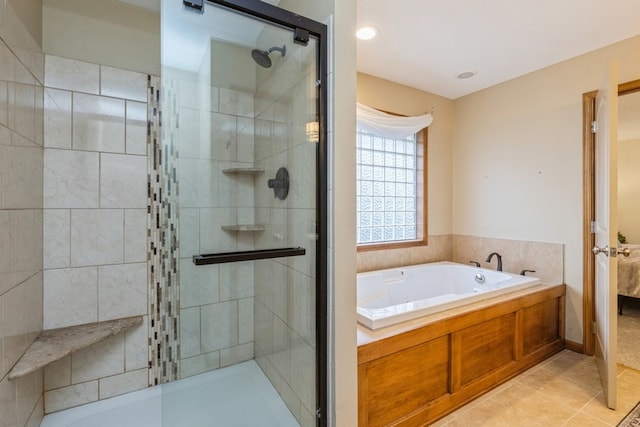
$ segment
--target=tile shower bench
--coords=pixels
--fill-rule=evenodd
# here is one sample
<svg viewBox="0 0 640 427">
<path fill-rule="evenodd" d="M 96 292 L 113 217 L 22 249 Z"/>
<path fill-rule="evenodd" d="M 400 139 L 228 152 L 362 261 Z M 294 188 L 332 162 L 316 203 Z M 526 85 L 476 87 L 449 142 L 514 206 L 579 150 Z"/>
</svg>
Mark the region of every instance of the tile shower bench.
<svg viewBox="0 0 640 427">
<path fill-rule="evenodd" d="M 8 376 L 9 380 L 19 378 L 35 371 L 72 353 L 87 347 L 135 326 L 142 324 L 143 316 L 135 316 L 126 318 L 72 326 L 42 331 L 11 370 Z"/>
</svg>

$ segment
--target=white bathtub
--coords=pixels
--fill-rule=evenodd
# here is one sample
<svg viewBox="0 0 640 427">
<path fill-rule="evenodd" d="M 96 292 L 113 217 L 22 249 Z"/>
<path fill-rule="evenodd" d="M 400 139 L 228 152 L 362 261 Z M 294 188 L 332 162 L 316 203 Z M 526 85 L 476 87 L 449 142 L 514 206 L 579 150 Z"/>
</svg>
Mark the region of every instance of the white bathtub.
<svg viewBox="0 0 640 427">
<path fill-rule="evenodd" d="M 371 329 L 376 329 L 435 313 L 466 304 L 539 284 L 539 278 L 518 275 L 449 262 L 439 262 L 357 274 L 357 321 Z"/>
<path fill-rule="evenodd" d="M 257 364 L 253 360 L 170 383 L 134 392 L 73 408 L 45 416 L 40 427 L 185 427 L 240 426 L 298 427 L 299 425 Z"/>
</svg>

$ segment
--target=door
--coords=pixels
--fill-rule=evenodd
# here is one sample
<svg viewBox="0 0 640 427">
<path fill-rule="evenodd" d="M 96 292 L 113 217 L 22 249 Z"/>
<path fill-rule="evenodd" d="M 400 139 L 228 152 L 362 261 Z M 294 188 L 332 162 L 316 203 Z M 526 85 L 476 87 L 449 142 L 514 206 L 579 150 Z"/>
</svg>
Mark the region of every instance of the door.
<svg viewBox="0 0 640 427">
<path fill-rule="evenodd" d="M 171 360 L 160 360 L 160 374 L 173 368 L 178 379 L 162 386 L 162 419 L 164 427 L 246 426 L 277 427 L 327 424 L 327 214 L 326 108 L 327 104 L 327 26 L 259 0 L 173 0 L 162 2 L 161 28 L 162 38 L 161 147 L 154 151 L 169 185 L 157 191 L 164 207 L 173 198 L 165 213 L 174 220 L 164 231 L 170 246 L 178 249 L 167 271 L 179 280 L 172 283 L 174 315 L 159 320 L 178 329 L 173 335 L 160 331 L 158 340 L 173 340 L 177 355 Z M 165 293 L 157 298 L 164 303 Z"/>
<path fill-rule="evenodd" d="M 597 94 L 595 107 L 596 115 L 596 129 L 595 184 L 596 190 L 595 199 L 596 203 L 594 227 L 595 245 L 593 249 L 595 257 L 595 292 L 596 346 L 595 353 L 598 368 L 608 408 L 616 409 L 617 316 L 616 305 L 617 301 L 617 111 L 618 106 L 617 91 L 617 62 L 610 66 L 609 74 Z"/>
</svg>

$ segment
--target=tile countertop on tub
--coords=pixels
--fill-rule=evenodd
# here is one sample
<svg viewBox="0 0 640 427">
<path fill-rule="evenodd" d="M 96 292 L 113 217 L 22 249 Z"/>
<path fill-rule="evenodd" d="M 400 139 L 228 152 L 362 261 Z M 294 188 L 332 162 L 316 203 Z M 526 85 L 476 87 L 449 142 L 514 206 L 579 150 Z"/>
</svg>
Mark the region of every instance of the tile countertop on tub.
<svg viewBox="0 0 640 427">
<path fill-rule="evenodd" d="M 558 284 L 554 284 L 540 283 L 540 284 L 524 289 L 511 292 L 461 306 L 425 316 L 412 320 L 374 330 L 370 329 L 365 326 L 358 323 L 357 328 L 357 343 L 358 347 L 391 337 L 453 316 L 477 310 L 494 305 L 516 298 L 532 294 L 540 291 L 558 286 Z"/>
</svg>

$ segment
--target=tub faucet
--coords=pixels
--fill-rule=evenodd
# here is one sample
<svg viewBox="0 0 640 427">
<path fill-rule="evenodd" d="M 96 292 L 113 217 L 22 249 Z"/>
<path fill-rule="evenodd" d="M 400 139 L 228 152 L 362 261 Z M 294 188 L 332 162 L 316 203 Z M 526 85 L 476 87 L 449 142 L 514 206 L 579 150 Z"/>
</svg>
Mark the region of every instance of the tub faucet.
<svg viewBox="0 0 640 427">
<path fill-rule="evenodd" d="M 469 261 L 470 264 L 474 264 L 476 267 L 480 268 L 481 266 L 479 262 L 475 261 Z"/>
<path fill-rule="evenodd" d="M 491 262 L 492 259 L 495 255 L 497 258 L 497 271 L 502 271 L 502 258 L 500 254 L 496 252 L 493 252 L 487 257 L 486 262 Z"/>
</svg>

